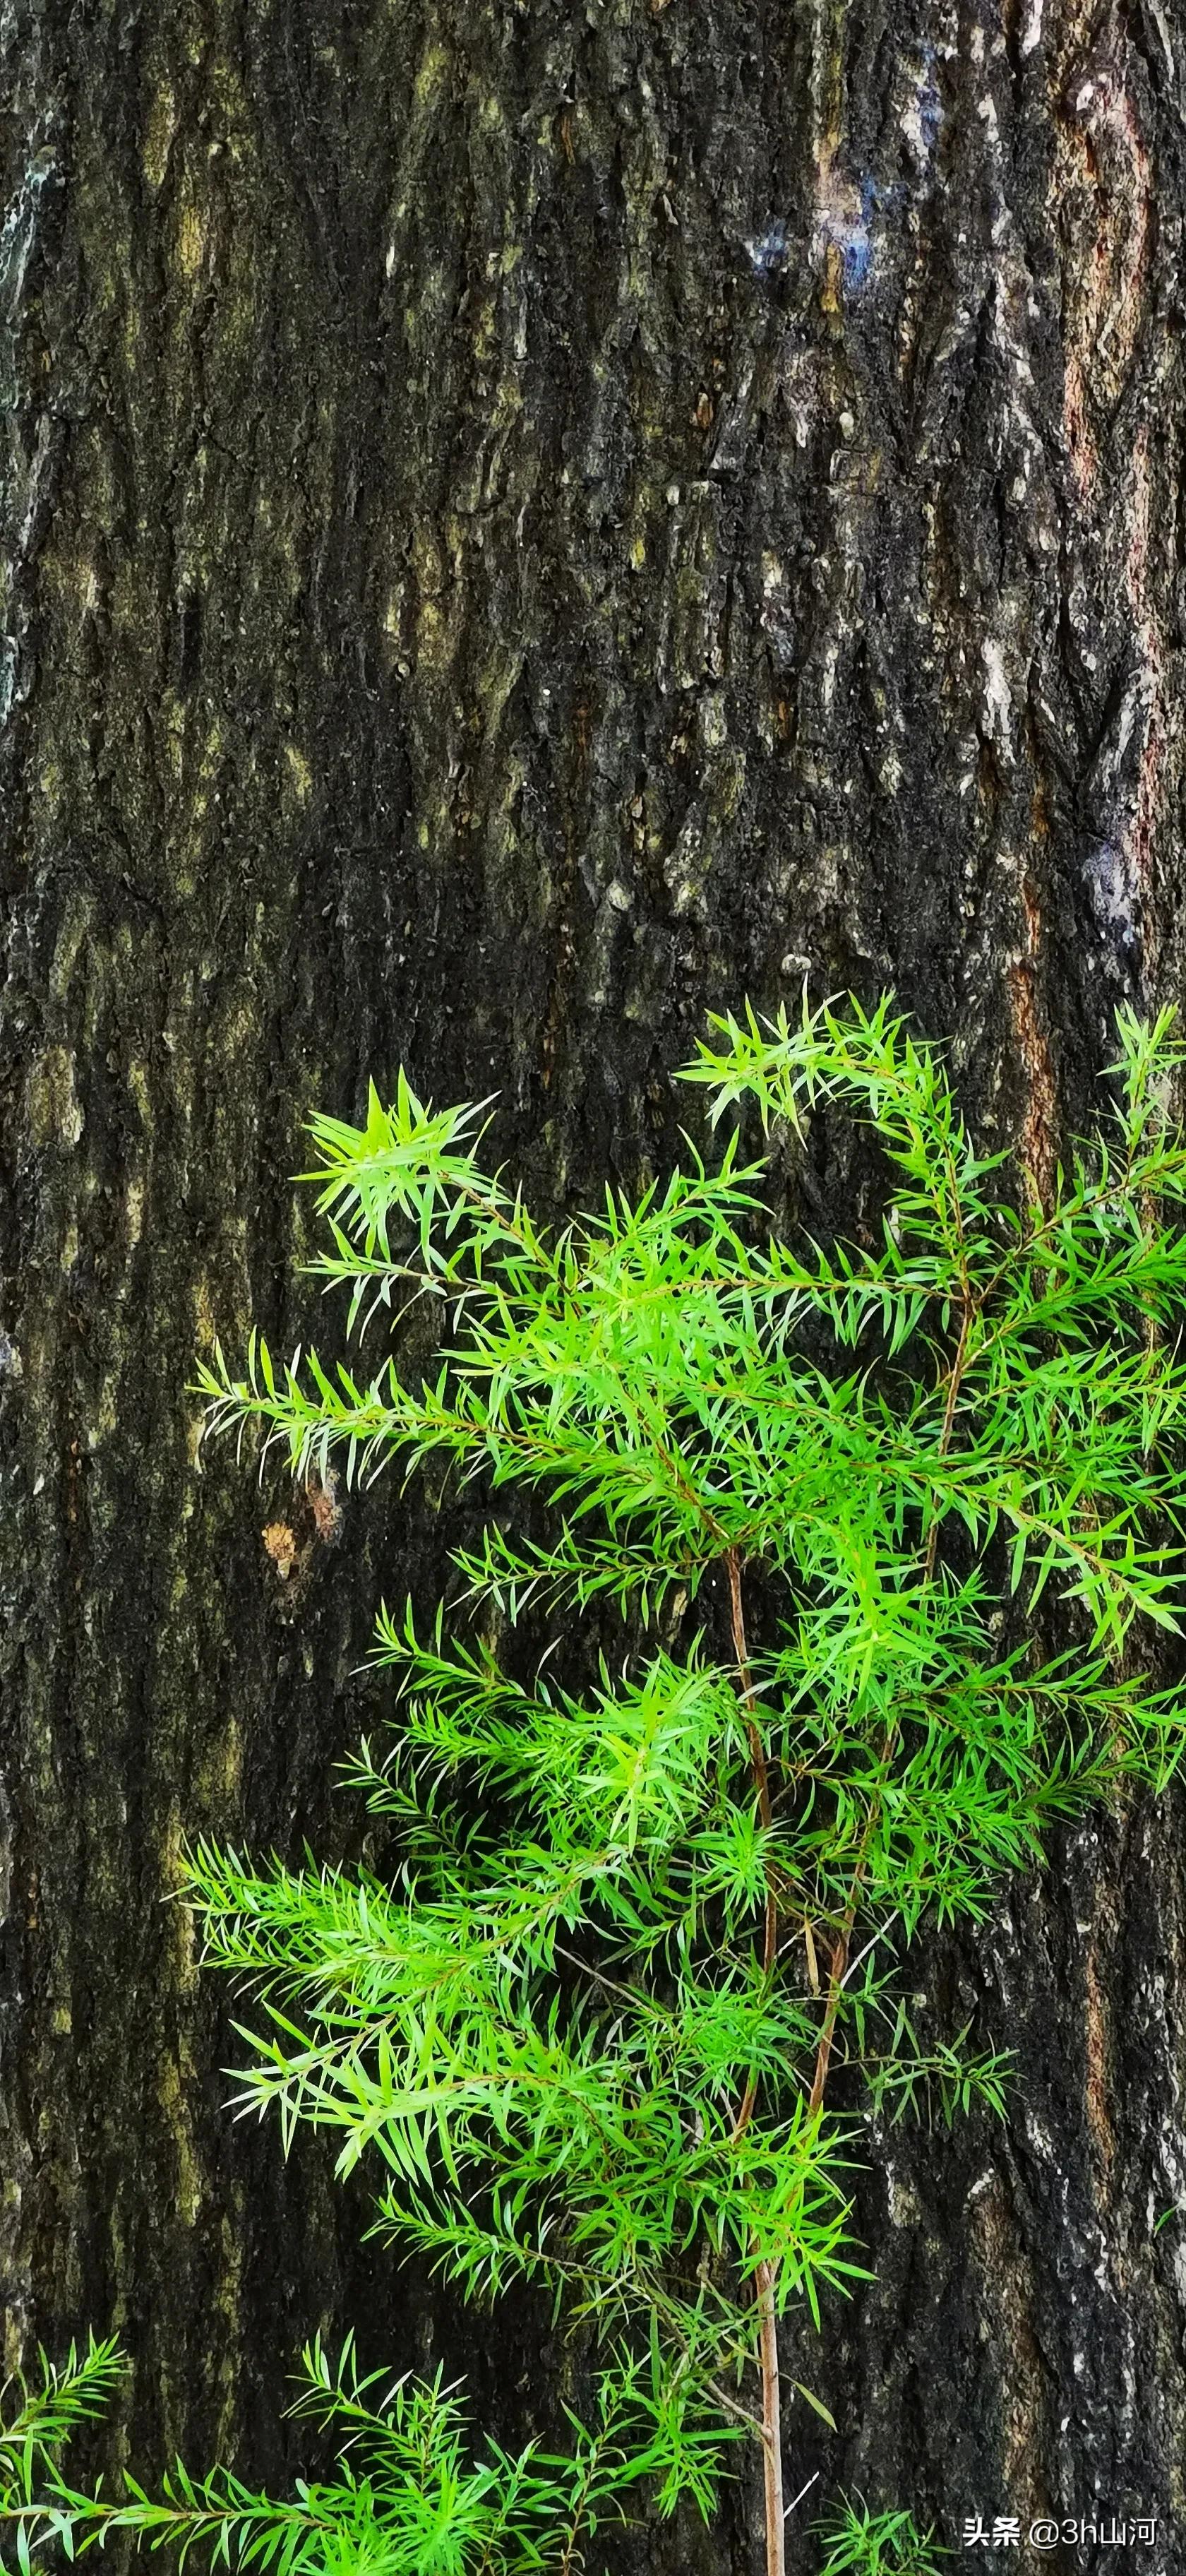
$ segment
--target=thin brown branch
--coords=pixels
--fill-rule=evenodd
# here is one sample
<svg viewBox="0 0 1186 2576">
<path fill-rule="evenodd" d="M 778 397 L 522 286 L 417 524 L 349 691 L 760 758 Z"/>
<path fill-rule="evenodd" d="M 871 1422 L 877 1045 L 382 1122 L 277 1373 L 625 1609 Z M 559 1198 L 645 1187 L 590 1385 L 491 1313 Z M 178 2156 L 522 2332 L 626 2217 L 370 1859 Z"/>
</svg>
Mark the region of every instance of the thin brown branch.
<svg viewBox="0 0 1186 2576">
<path fill-rule="evenodd" d="M 821 2110 L 830 2066 L 837 2015 L 865 1866 L 865 1853 L 863 1848 L 858 1859 L 852 1894 L 833 1947 L 829 1973 L 827 1997 L 817 2047 L 817 2054 L 807 2108 L 809 2119 Z M 873 1824 L 871 1815 L 866 1832 L 866 1840 Z"/>
<path fill-rule="evenodd" d="M 785 2519 L 783 2505 L 780 2386 L 775 2299 L 775 2267 L 762 2263 L 757 2272 L 757 2300 L 760 2334 L 763 2404 L 762 2437 L 763 2441 L 767 2576 L 785 2576 Z"/>
<path fill-rule="evenodd" d="M 958 1341 L 950 1373 L 938 1455 L 941 1460 L 946 1456 L 952 1435 L 956 1406 L 964 1373 L 973 1308 L 970 1296 L 966 1295 L 963 1303 Z M 928 1536 L 924 1575 L 924 1581 L 929 1584 L 934 1573 L 939 1527 L 939 1515 L 937 1504 Z"/>
<path fill-rule="evenodd" d="M 759 2418 L 748 2408 L 741 2404 L 722 2388 L 717 2380 L 709 2378 L 705 2383 L 721 2407 L 745 2425 L 753 2433 L 761 2439 L 764 2435 L 764 2427 Z"/>
<path fill-rule="evenodd" d="M 785 2527 L 781 2447 L 781 2400 L 775 2292 L 776 2268 L 765 2260 L 757 2266 L 755 2291 L 760 2353 L 767 2576 L 785 2576 Z M 756 1698 L 745 1633 L 740 1550 L 733 1545 L 725 1554 L 729 1582 L 732 1637 L 753 1782 L 762 1826 L 768 1834 L 773 1823 L 767 1760 L 756 1711 Z M 766 1854 L 762 1973 L 768 1983 L 775 1975 L 778 1941 L 778 1897 L 770 1851 Z M 732 2141 L 735 2145 L 748 2127 L 757 2100 L 757 2071 L 749 2077 L 733 2128 Z"/>
<path fill-rule="evenodd" d="M 749 1662 L 742 1601 L 740 1553 L 732 1546 L 725 1557 L 730 1589 L 731 1627 L 752 1776 L 758 1802 L 760 1820 L 767 1833 L 772 1826 L 772 1807 L 765 1750 L 756 1714 L 756 1696 Z M 766 1860 L 762 1972 L 768 1982 L 774 1973 L 777 1951 L 778 1898 L 770 1856 Z M 754 2112 L 757 2089 L 757 2076 L 750 2075 L 733 2129 L 733 2143 L 742 2136 Z"/>
</svg>

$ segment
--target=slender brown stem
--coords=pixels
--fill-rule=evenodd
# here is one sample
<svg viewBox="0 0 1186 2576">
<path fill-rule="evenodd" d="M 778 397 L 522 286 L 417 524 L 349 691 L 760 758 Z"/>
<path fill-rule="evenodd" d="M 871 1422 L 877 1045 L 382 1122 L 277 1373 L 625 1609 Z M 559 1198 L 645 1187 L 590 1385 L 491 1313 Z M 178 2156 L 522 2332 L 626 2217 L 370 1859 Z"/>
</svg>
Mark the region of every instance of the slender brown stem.
<svg viewBox="0 0 1186 2576">
<path fill-rule="evenodd" d="M 740 2404 L 725 2390 L 716 2379 L 707 2379 L 706 2385 L 724 2411 L 729 2413 L 761 2438 L 764 2427 L 750 2409 Z"/>
<path fill-rule="evenodd" d="M 848 1964 L 850 1945 L 865 1873 L 867 1846 L 874 1818 L 871 1811 L 858 1853 L 850 1897 L 832 1948 L 825 2008 L 818 2041 L 816 2060 L 807 2108 L 809 2118 L 822 2108 L 829 2069 L 840 1997 Z"/>
<path fill-rule="evenodd" d="M 732 1635 L 737 1661 L 751 1766 L 763 1827 L 768 1828 L 771 1822 L 771 1807 L 767 1763 L 756 1715 L 756 1696 L 748 1658 L 741 1588 L 741 1558 L 739 1549 L 733 1545 L 727 1551 L 725 1560 L 729 1579 Z"/>
<path fill-rule="evenodd" d="M 753 1781 L 757 1795 L 761 1823 L 767 1831 L 772 1823 L 772 1807 L 765 1751 L 756 1714 L 756 1696 L 749 1664 L 742 1603 L 740 1551 L 734 1547 L 728 1550 L 726 1559 L 730 1588 L 731 1622 Z M 762 1968 L 764 1979 L 771 1980 L 776 1962 L 778 1909 L 776 1884 L 768 1858 L 766 1870 Z M 735 2120 L 732 2139 L 735 2144 L 749 2124 L 756 2103 L 757 2079 L 751 2074 Z"/>
<path fill-rule="evenodd" d="M 785 2576 L 785 2530 L 781 2444 L 781 2400 L 775 2292 L 777 2268 L 763 2261 L 756 2271 L 756 2302 L 760 2351 L 767 2576 Z M 732 1635 L 753 1780 L 762 1827 L 769 1831 L 772 1821 L 768 1768 L 756 1710 L 756 1696 L 749 1662 L 742 1601 L 740 1549 L 731 1546 L 725 1557 L 729 1580 Z M 774 1976 L 777 1956 L 778 1898 L 772 1863 L 768 1853 L 766 1864 L 762 1973 L 767 1982 Z M 751 2072 L 734 2124 L 732 2142 L 739 2140 L 751 2120 L 757 2097 L 757 2075 Z"/>
<path fill-rule="evenodd" d="M 763 2446 L 767 2576 L 785 2576 L 785 2525 L 781 2444 L 780 2382 L 775 2301 L 775 2267 L 763 2262 L 757 2272 L 757 2305 L 760 2334 L 763 2408 L 762 2433 Z"/>
<path fill-rule="evenodd" d="M 963 1375 L 973 1309 L 970 1293 L 965 1295 L 957 1345 L 951 1369 L 939 1446 L 939 1458 L 945 1458 L 949 1447 L 954 1423 L 955 1410 Z M 937 1504 L 928 1537 L 924 1581 L 929 1584 L 934 1573 L 939 1529 L 939 1514 Z"/>
</svg>

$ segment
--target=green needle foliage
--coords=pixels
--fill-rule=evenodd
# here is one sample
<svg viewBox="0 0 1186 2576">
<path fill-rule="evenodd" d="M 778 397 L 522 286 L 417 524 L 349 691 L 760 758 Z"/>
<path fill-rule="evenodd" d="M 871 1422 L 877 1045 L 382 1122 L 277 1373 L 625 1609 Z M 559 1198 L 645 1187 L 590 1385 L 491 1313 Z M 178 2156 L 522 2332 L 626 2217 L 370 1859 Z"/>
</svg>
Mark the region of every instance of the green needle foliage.
<svg viewBox="0 0 1186 2576">
<path fill-rule="evenodd" d="M 723 1152 L 549 1234 L 480 1155 L 479 1111 L 422 1107 L 401 1074 L 390 1109 L 372 1088 L 366 1127 L 315 1119 L 325 1284 L 347 1288 L 352 1329 L 386 1313 L 397 1334 L 376 1375 L 252 1344 L 244 1378 L 218 1357 L 201 1378 L 215 1429 L 259 1425 L 302 1475 L 342 1461 L 348 1480 L 443 1457 L 486 1508 L 481 1536 L 458 1553 L 450 1618 L 382 1612 L 374 1659 L 394 1675 L 399 1711 L 348 1774 L 400 1841 L 397 1874 L 258 1864 L 203 1843 L 186 1864 L 209 1953 L 258 1999 L 241 2104 L 336 2131 L 343 2170 L 369 2149 L 387 2170 L 379 2225 L 473 2297 L 534 2281 L 600 2338 L 623 2482 L 647 2473 L 664 2512 L 686 2494 L 708 2513 L 730 2442 L 756 2433 L 765 2461 L 769 2569 L 781 2567 L 777 2322 L 793 2304 L 812 2315 L 861 2273 L 848 2196 L 859 2115 L 1000 2109 L 1008 2056 L 917 2035 L 891 1979 L 919 1925 L 982 1918 L 1005 1874 L 1040 1862 L 1050 1829 L 1132 1782 L 1163 1788 L 1183 1751 L 1180 1693 L 1156 1681 L 1156 1637 L 1179 1626 L 1182 1568 L 1186 1144 L 1167 1107 L 1182 1056 L 1168 1013 L 1149 1028 L 1122 1014 L 1110 1108 L 1042 1204 L 1030 1178 L 975 1150 L 941 1060 L 885 1003 L 768 1022 L 720 1020 L 683 1079 L 706 1088 Z M 874 1240 L 785 1241 L 770 1217 L 768 1157 L 743 1162 L 734 1114 L 757 1112 L 768 1138 L 832 1108 L 856 1118 L 881 1154 L 885 1208 Z M 914 2527 L 880 2516 L 863 2560 L 835 2536 L 831 2566 L 921 2564 Z M 400 1320 L 424 1300 L 438 1316 L 435 1360 L 425 1371 Z M 576 1668 L 571 1640 L 583 1617 L 601 1652 Z M 1056 1646 L 1039 1639 L 1041 1604 L 1060 1607 Z"/>
<path fill-rule="evenodd" d="M 305 2350 L 300 2394 L 290 2412 L 336 2430 L 341 2446 L 334 2477 L 317 2484 L 299 2482 L 294 2498 L 277 2499 L 247 2486 L 225 2469 L 194 2479 L 179 2462 L 154 2497 L 129 2477 L 119 2502 L 69 2484 L 61 2454 L 76 2425 L 102 2412 L 124 2367 L 114 2343 L 92 2344 L 57 2370 L 42 2357 L 38 2383 L 9 2382 L 0 2406 L 0 2572 L 30 2576 L 36 2562 L 76 2557 L 116 2535 L 170 2553 L 180 2568 L 193 2552 L 207 2566 L 274 2571 L 274 2576 L 575 2576 L 587 2544 L 608 2511 L 619 2511 L 624 2477 L 619 2415 L 631 2406 L 628 2383 L 602 2405 L 590 2430 L 572 2420 L 574 2439 L 569 2455 L 554 2458 L 531 2446 L 516 2459 L 492 2444 L 471 2464 L 462 2407 L 448 2388 L 400 2381 L 376 2396 L 378 2377 L 359 2379 L 350 2342 L 333 2371 L 319 2343 Z"/>
<path fill-rule="evenodd" d="M 936 2576 L 936 2547 L 930 2534 L 920 2534 L 909 2512 L 872 2513 L 860 2502 L 845 2501 L 834 2515 L 817 2526 L 826 2546 L 819 2576 Z"/>
</svg>

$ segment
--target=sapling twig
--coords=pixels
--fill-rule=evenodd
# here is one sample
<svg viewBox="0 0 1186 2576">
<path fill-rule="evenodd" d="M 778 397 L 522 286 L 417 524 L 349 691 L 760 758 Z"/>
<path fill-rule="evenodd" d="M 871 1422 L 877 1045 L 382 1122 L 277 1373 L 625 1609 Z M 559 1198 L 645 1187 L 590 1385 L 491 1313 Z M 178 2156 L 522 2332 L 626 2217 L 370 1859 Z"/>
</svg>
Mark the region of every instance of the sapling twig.
<svg viewBox="0 0 1186 2576">
<path fill-rule="evenodd" d="M 861 2276 L 847 2184 L 859 2119 L 924 2104 L 1001 2110 L 1008 2051 L 973 2049 L 967 2031 L 916 2035 L 893 1979 L 923 1923 L 979 1922 L 1007 1874 L 1039 1865 L 1050 1827 L 1130 1784 L 1164 1787 L 1184 1751 L 1181 1696 L 1157 1681 L 1156 1636 L 1181 1625 L 1186 1521 L 1185 1142 L 1166 1105 L 1183 1060 L 1172 1022 L 1120 1016 L 1116 1106 L 1039 1202 L 968 1134 L 942 1057 L 882 1003 L 717 1021 L 685 1079 L 708 1090 L 713 1129 L 742 1108 L 791 1135 L 811 1116 L 855 1115 L 881 1159 L 888 1211 L 873 1244 L 780 1236 L 766 1206 L 767 1157 L 744 1163 L 735 1126 L 711 1170 L 692 1146 L 670 1178 L 548 1231 L 481 1161 L 475 1112 L 424 1107 L 401 1073 L 389 1108 L 372 1088 L 365 1126 L 315 1119 L 316 1183 L 335 1249 L 313 1268 L 349 1292 L 351 1326 L 438 1284 L 445 1341 L 414 1383 L 391 1355 L 367 1378 L 309 1355 L 279 1368 L 254 1336 L 242 1376 L 217 1351 L 200 1376 L 212 1430 L 257 1427 L 300 1474 L 336 1454 L 352 1481 L 442 1458 L 483 1503 L 483 1530 L 454 1560 L 462 1591 L 451 1631 L 383 1610 L 375 1662 L 395 1673 L 398 1701 L 381 1752 L 367 1746 L 347 1772 L 404 1847 L 400 1880 L 246 1860 L 209 1842 L 190 1845 L 184 1878 L 211 1956 L 256 1996 L 242 2104 L 335 2130 L 344 2168 L 364 2153 L 387 2168 L 379 2227 L 474 2298 L 537 2280 L 600 2342 L 615 2425 L 604 2474 L 621 2497 L 645 2480 L 663 2513 L 687 2496 L 707 2514 L 736 2440 L 757 2437 L 763 2458 L 767 2576 L 782 2576 L 785 2538 L 778 2324 L 792 2306 L 814 2321 Z M 926 2571 L 934 2560 L 907 2512 L 846 2503 L 826 2543 L 826 2569 Z M 516 1681 L 482 1631 L 492 1611 L 502 1632 L 553 1627 L 532 1684 Z M 1049 1587 L 1077 1606 L 1069 1643 L 1042 1660 L 1033 1615 Z M 535 1497 L 537 1534 L 521 1535 L 506 1504 L 517 1489 Z M 566 1684 L 551 1657 L 560 1623 L 582 1670 Z M 841 2063 L 853 2108 L 837 2118 L 828 2091 Z M 620 1670 L 595 1653 L 621 1621 Z"/>
</svg>

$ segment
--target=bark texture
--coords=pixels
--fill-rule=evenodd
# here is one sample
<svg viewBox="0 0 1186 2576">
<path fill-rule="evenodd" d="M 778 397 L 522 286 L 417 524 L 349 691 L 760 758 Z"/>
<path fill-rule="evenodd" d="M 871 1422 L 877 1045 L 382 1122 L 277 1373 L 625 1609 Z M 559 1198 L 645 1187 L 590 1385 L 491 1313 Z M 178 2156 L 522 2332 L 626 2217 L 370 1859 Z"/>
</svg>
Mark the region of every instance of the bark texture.
<svg viewBox="0 0 1186 2576">
<path fill-rule="evenodd" d="M 358 2319 L 372 2351 L 467 2364 L 509 2433 L 545 2416 L 564 2357 L 523 2318 L 475 2330 L 357 2245 L 365 2201 L 330 2188 L 327 2158 L 228 2129 L 226 1996 L 199 1989 L 181 1912 L 160 1902 L 182 1830 L 342 1847 L 329 1770 L 365 1715 L 356 1666 L 379 1593 L 432 1584 L 441 1531 L 422 1498 L 333 1507 L 194 1452 L 193 1354 L 258 1324 L 283 1345 L 309 1321 L 290 1174 L 313 1106 L 349 1114 L 403 1062 L 437 1099 L 500 1092 L 498 1143 L 555 1207 L 662 1163 L 682 1110 L 669 1079 L 711 1006 L 889 984 L 956 1053 L 977 1116 L 1047 1176 L 1107 1051 L 1115 1002 L 1174 998 L 1182 979 L 1185 15 L 1173 0 L 5 0 L 0 339 L 5 484 L 0 1135 L 4 1856 L 0 2262 L 10 2348 L 117 2324 L 137 2363 L 128 2441 L 141 2471 L 176 2443 L 275 2471 L 284 2378 L 306 2333 Z M 844 2484 L 957 2527 L 964 2512 L 1159 2514 L 1152 2570 L 1186 2565 L 1186 2220 L 1155 2221 L 1186 2198 L 1186 1890 L 1180 1810 L 1078 1836 L 1047 1883 L 1020 1891 L 981 1947 L 932 1962 L 945 2010 L 1021 2051 L 1009 2128 L 892 2138 L 863 2194 L 876 2285 L 791 2359 L 839 2424 L 790 2409 L 786 2493 L 823 2474 L 789 2525 L 798 2576 L 816 2495 Z M 753 2564 L 758 2463 L 717 2531 L 644 2534 L 633 2564 L 738 2571 Z M 841 1210 L 856 1186 L 835 1150 L 803 1182 Z"/>
</svg>

